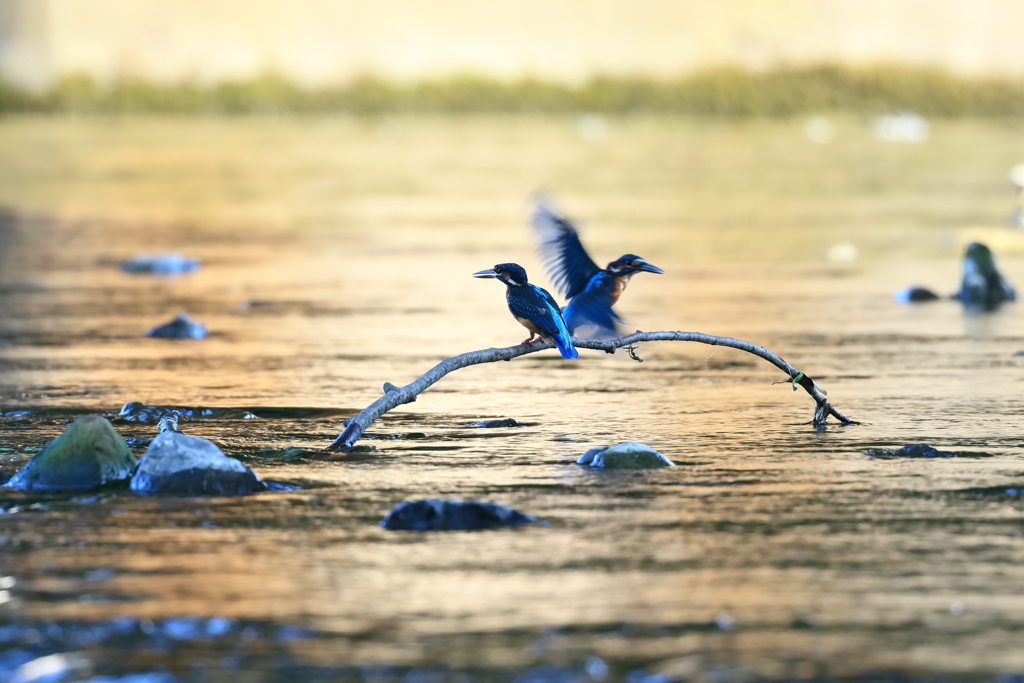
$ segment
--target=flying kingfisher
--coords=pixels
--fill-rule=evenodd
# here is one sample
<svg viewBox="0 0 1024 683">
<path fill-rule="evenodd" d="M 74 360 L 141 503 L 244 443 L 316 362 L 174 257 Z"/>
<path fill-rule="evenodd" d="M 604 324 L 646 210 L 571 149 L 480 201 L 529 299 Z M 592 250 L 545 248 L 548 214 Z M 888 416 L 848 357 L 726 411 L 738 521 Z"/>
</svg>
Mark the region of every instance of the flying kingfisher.
<svg viewBox="0 0 1024 683">
<path fill-rule="evenodd" d="M 569 332 L 573 334 L 578 327 L 590 325 L 596 328 L 594 337 L 619 337 L 618 323 L 622 320 L 612 309 L 624 290 L 630 278 L 638 272 L 665 273 L 662 269 L 633 254 L 626 254 L 608 264 L 604 269 L 599 268 L 584 249 L 575 226 L 544 203 L 539 201 L 532 217 L 532 224 L 541 242 L 540 250 L 555 286 L 570 300 L 562 311 Z"/>
<path fill-rule="evenodd" d="M 474 273 L 472 277 L 497 279 L 507 285 L 506 296 L 509 309 L 518 322 L 532 333 L 523 343 L 531 345 L 535 337 L 552 340 L 564 358 L 571 359 L 578 358 L 578 353 L 572 343 L 572 339 L 557 303 L 547 291 L 529 283 L 525 269 L 514 263 L 502 263 L 492 268 Z"/>
</svg>

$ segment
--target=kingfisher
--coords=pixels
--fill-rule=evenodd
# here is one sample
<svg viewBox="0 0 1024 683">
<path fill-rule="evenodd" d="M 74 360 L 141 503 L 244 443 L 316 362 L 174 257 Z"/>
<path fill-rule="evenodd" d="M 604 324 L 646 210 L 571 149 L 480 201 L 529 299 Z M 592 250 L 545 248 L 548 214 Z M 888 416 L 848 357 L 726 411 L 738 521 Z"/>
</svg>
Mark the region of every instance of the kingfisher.
<svg viewBox="0 0 1024 683">
<path fill-rule="evenodd" d="M 545 290 L 529 283 L 525 269 L 514 263 L 495 264 L 494 268 L 473 273 L 473 277 L 497 279 L 506 285 L 506 296 L 509 309 L 512 314 L 531 334 L 523 343 L 531 346 L 535 339 L 553 341 L 563 358 L 571 359 L 578 358 L 578 353 L 574 346 L 561 311 L 555 299 Z"/>
<path fill-rule="evenodd" d="M 663 270 L 634 254 L 626 254 L 611 262 L 603 269 L 599 268 L 583 247 L 576 228 L 569 220 L 559 215 L 543 202 L 539 202 L 532 217 L 532 225 L 540 240 L 540 251 L 555 286 L 569 301 L 562 311 L 570 334 L 582 326 L 592 326 L 596 337 L 619 337 L 618 324 L 622 319 L 612 310 L 632 276 L 639 272 L 663 274 Z"/>
</svg>

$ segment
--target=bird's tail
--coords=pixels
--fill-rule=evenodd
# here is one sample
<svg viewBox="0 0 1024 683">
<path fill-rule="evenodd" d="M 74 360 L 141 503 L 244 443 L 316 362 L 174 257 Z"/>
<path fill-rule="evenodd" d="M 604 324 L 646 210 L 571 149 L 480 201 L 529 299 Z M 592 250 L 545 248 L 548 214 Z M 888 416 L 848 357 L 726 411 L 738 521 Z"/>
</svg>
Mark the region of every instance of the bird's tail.
<svg viewBox="0 0 1024 683">
<path fill-rule="evenodd" d="M 568 359 L 575 359 L 579 356 L 578 352 L 573 345 L 571 338 L 566 331 L 555 336 L 553 340 L 562 357 Z"/>
</svg>

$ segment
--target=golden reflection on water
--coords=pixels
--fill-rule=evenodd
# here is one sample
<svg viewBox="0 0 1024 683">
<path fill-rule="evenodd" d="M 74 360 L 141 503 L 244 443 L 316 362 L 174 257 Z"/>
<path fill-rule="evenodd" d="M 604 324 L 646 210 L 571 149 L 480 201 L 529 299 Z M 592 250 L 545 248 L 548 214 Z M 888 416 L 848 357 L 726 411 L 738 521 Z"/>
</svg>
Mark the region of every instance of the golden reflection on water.
<svg viewBox="0 0 1024 683">
<path fill-rule="evenodd" d="M 526 223 L 531 192 L 546 190 L 585 225 L 585 242 L 599 262 L 637 252 L 668 272 L 634 277 L 618 308 L 635 328 L 693 330 L 748 339 L 772 349 L 820 381 L 838 408 L 864 424 L 816 431 L 807 424 L 813 405 L 768 365 L 731 349 L 665 344 L 642 347 L 643 362 L 585 351 L 578 363 L 544 354 L 458 372 L 372 429 L 379 434 L 425 433 L 425 440 L 376 440 L 383 453 L 364 462 L 276 463 L 259 458 L 259 448 L 324 447 L 340 429 L 340 417 L 192 423 L 191 430 L 253 460 L 263 477 L 306 481 L 303 491 L 234 500 L 142 500 L 122 493 L 90 504 L 65 500 L 2 517 L 0 535 L 20 550 L 4 559 L 4 570 L 22 583 L 5 617 L 32 620 L 199 614 L 303 624 L 335 634 L 330 644 L 298 641 L 293 650 L 305 662 L 512 667 L 572 663 L 596 653 L 621 673 L 638 666 L 680 673 L 737 664 L 768 677 L 853 676 L 877 669 L 994 673 L 1024 667 L 1012 636 L 1024 625 L 1022 504 L 1004 489 L 1020 486 L 1019 385 L 1023 326 L 1015 308 L 968 318 L 952 301 L 905 309 L 892 303 L 891 292 L 912 283 L 949 293 L 957 286 L 960 230 L 979 224 L 997 233 L 1013 204 L 1004 173 L 1020 159 L 1016 125 L 934 121 L 929 145 L 898 145 L 875 140 L 864 121 L 839 119 L 833 144 L 812 144 L 799 121 L 717 123 L 644 117 L 610 121 L 606 140 L 583 140 L 569 119 L 472 117 L 460 119 L 7 119 L 0 122 L 0 201 L 14 211 L 0 227 L 0 323 L 0 406 L 41 409 L 33 419 L 0 418 L 0 447 L 38 446 L 64 428 L 48 407 L 114 411 L 123 403 L 361 408 L 378 396 L 383 381 L 406 384 L 447 355 L 521 340 L 497 283 L 472 280 L 469 273 L 512 259 L 546 285 Z M 417 535 L 383 532 L 375 522 L 399 500 L 436 495 L 495 500 L 538 515 L 549 525 L 494 533 Z M 622 440 L 644 440 L 680 463 L 671 471 L 617 474 L 585 472 L 572 463 L 588 445 Z M 118 273 L 116 262 L 139 251 L 166 248 L 204 259 L 200 272 L 177 280 L 154 280 Z M 141 332 L 182 310 L 208 325 L 212 336 L 198 343 L 140 339 Z M 871 459 L 864 451 L 918 442 L 963 454 L 933 461 Z M 466 423 L 508 415 L 528 425 L 483 433 Z M 852 263 L 823 260 L 826 249 L 849 240 L 860 254 Z M 999 260 L 1011 282 L 1024 283 L 1024 260 L 1004 251 Z M 98 567 L 114 570 L 99 586 L 65 575 Z M 0 466 L 12 472 L 26 456 L 4 454 Z M 125 435 L 147 435 L 151 426 L 118 425 Z"/>
</svg>

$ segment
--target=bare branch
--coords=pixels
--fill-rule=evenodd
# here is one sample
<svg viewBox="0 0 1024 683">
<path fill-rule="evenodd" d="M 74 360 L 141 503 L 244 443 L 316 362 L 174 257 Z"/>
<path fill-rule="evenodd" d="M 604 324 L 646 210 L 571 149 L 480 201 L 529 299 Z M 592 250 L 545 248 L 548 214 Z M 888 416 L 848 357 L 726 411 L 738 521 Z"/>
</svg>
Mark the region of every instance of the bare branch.
<svg viewBox="0 0 1024 683">
<path fill-rule="evenodd" d="M 532 345 L 522 344 L 510 347 L 479 350 L 444 359 L 421 377 L 405 386 L 397 387 L 390 383 L 384 385 L 385 394 L 346 422 L 345 429 L 326 450 L 339 451 L 352 447 L 374 421 L 395 407 L 415 401 L 417 396 L 450 372 L 476 364 L 510 360 L 514 358 L 554 347 L 549 341 Z M 853 423 L 850 419 L 838 412 L 826 399 L 812 379 L 789 364 L 776 354 L 752 343 L 732 338 L 712 336 L 700 333 L 663 331 L 657 332 L 638 332 L 611 340 L 572 339 L 575 347 L 614 353 L 617 348 L 627 347 L 632 358 L 640 360 L 635 354 L 635 343 L 655 341 L 683 341 L 735 348 L 755 355 L 771 363 L 787 374 L 794 386 L 799 385 L 814 399 L 816 406 L 812 424 L 823 425 L 830 415 L 845 424 Z"/>
</svg>

